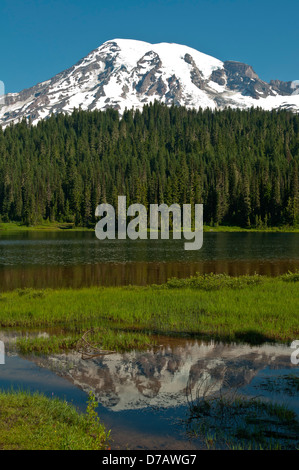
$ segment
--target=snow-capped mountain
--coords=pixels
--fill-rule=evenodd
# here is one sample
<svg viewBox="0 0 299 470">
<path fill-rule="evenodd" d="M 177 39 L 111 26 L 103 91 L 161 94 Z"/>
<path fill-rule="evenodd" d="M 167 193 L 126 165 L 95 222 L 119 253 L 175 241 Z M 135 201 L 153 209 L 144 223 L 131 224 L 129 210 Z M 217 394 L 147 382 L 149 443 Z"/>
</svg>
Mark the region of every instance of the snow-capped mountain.
<svg viewBox="0 0 299 470">
<path fill-rule="evenodd" d="M 279 80 L 271 80 L 269 84 L 261 80 L 250 65 L 234 61 L 221 61 L 187 46 L 166 43 L 152 44 L 135 40 L 115 39 L 105 43 L 81 60 L 77 64 L 46 81 L 23 91 L 6 95 L 4 102 L 0 107 L 0 122 L 3 126 L 29 116 L 34 123 L 53 114 L 61 112 L 70 113 L 75 108 L 86 110 L 104 110 L 110 107 L 117 109 L 121 113 L 126 109 L 140 109 L 146 104 L 157 100 L 168 105 L 181 105 L 190 108 L 202 108 L 221 109 L 228 106 L 243 108 L 257 106 L 267 110 L 285 108 L 295 112 L 299 112 L 299 81 L 284 82 Z"/>
</svg>

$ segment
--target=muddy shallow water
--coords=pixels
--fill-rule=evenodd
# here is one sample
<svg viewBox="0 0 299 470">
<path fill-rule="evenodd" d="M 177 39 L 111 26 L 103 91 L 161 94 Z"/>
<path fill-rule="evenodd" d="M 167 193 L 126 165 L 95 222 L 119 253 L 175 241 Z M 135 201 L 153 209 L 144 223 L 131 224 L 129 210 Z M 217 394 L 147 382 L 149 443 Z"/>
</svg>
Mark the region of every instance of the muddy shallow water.
<svg viewBox="0 0 299 470">
<path fill-rule="evenodd" d="M 5 365 L 0 366 L 0 388 L 19 388 L 40 391 L 48 395 L 64 398 L 84 411 L 88 392 L 93 391 L 99 403 L 98 414 L 108 429 L 112 429 L 113 449 L 199 449 L 203 443 L 191 439 L 186 432 L 186 425 L 184 421 L 188 415 L 190 400 L 202 394 L 202 376 L 206 382 L 213 381 L 213 391 L 221 390 L 229 387 L 246 396 L 254 397 L 258 396 L 279 403 L 287 405 L 299 415 L 298 391 L 276 384 L 284 384 L 284 380 L 291 375 L 299 377 L 299 367 L 291 363 L 291 348 L 287 345 L 273 345 L 251 346 L 244 344 L 227 344 L 175 338 L 160 338 L 160 345 L 144 352 L 132 351 L 125 354 L 115 354 L 95 357 L 84 361 L 79 353 L 53 355 L 42 357 L 22 358 L 12 352 L 7 352 Z M 2 333 L 2 340 L 8 344 L 8 337 Z"/>
</svg>

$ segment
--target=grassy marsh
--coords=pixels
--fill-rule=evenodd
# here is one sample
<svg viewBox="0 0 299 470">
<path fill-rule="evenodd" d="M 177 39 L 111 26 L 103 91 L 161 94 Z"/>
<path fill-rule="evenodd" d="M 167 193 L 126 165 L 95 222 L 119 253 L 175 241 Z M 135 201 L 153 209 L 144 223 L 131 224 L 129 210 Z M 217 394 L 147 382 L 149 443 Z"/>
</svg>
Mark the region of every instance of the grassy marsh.
<svg viewBox="0 0 299 470">
<path fill-rule="evenodd" d="M 18 222 L 0 222 L 0 232 L 38 231 L 65 231 L 63 230 L 72 231 L 94 231 L 95 227 L 83 227 L 77 226 L 73 223 L 61 222 L 52 222 L 43 220 L 35 225 L 28 225 Z M 216 225 L 212 226 L 204 224 L 203 229 L 204 232 L 212 231 L 219 232 L 294 232 L 299 233 L 299 225 L 288 225 L 273 227 L 256 227 L 246 228 L 237 226 L 221 225 Z"/>
<path fill-rule="evenodd" d="M 86 413 L 78 413 L 75 407 L 64 401 L 38 394 L 30 394 L 26 392 L 8 392 L 0 391 L 0 450 L 103 450 L 108 449 L 110 434 L 100 422 L 95 410 L 97 405 L 93 397 L 89 397 Z"/>
<path fill-rule="evenodd" d="M 238 386 L 232 387 L 224 371 L 222 387 L 218 391 L 217 380 L 210 375 L 205 373 L 199 378 L 195 394 L 188 383 L 186 390 L 189 412 L 185 424 L 187 433 L 194 439 L 200 439 L 208 449 L 224 449 L 263 450 L 282 450 L 299 448 L 299 423 L 297 413 L 286 404 L 280 404 L 265 398 L 244 396 Z M 289 387 L 289 377 L 282 377 L 280 382 Z M 296 389 L 296 384 L 292 387 Z"/>
<path fill-rule="evenodd" d="M 202 338 L 258 344 L 265 342 L 288 342 L 299 336 L 299 312 L 298 273 L 290 273 L 279 277 L 271 278 L 256 275 L 250 276 L 231 277 L 226 275 L 198 275 L 185 279 L 170 279 L 165 285 L 142 287 L 133 286 L 125 287 L 95 287 L 79 289 L 44 290 L 22 289 L 0 294 L 0 327 L 29 332 L 38 329 L 56 328 L 58 333 L 50 334 L 48 338 L 36 338 L 24 337 L 19 340 L 18 345 L 23 352 L 51 352 L 73 349 L 85 331 L 92 328 L 97 329 L 97 336 L 93 339 L 104 348 L 121 351 L 153 345 L 153 335 L 190 335 Z"/>
<path fill-rule="evenodd" d="M 253 398 L 249 399 L 241 397 L 230 399 L 221 397 L 216 399 L 204 398 L 190 407 L 190 415 L 186 424 L 188 432 L 193 438 L 202 439 L 208 449 L 216 449 L 271 450 L 299 449 L 299 442 L 298 437 L 299 423 L 295 412 L 286 406 Z"/>
</svg>

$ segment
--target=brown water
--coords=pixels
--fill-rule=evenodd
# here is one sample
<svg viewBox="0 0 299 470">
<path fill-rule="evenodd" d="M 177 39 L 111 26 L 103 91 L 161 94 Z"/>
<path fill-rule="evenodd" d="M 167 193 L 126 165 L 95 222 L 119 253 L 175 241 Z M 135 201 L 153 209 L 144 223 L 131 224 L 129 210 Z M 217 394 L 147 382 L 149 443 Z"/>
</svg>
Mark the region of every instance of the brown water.
<svg viewBox="0 0 299 470">
<path fill-rule="evenodd" d="M 187 277 L 196 273 L 226 273 L 234 276 L 255 273 L 274 276 L 299 269 L 299 233 L 204 233 L 203 248 L 198 251 L 185 251 L 183 246 L 184 240 L 146 240 L 142 241 L 120 240 L 111 240 L 99 241 L 93 232 L 24 232 L 21 233 L 0 234 L 0 287 L 1 291 L 23 287 L 50 288 L 69 287 L 80 287 L 98 285 L 124 285 L 133 284 L 142 285 L 165 282 L 170 277 Z"/>
</svg>

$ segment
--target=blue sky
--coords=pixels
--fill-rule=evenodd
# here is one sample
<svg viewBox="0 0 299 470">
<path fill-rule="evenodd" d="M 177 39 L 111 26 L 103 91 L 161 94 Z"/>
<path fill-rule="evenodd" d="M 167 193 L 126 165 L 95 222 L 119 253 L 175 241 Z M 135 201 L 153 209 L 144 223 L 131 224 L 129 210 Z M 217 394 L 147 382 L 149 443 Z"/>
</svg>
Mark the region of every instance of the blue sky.
<svg viewBox="0 0 299 470">
<path fill-rule="evenodd" d="M 264 0 L 163 0 L 159 1 L 133 0 L 126 1 L 112 0 L 104 2 L 99 0 L 0 0 L 0 35 L 2 47 L 1 51 L 0 78 L 5 84 L 6 92 L 16 92 L 52 77 L 56 74 L 72 65 L 107 40 L 115 38 L 124 38 L 137 39 L 154 43 L 161 42 L 174 42 L 187 45 L 222 60 L 238 60 L 250 64 L 262 79 L 266 81 L 277 78 L 286 81 L 299 79 L 299 0 L 276 1 Z"/>
</svg>

